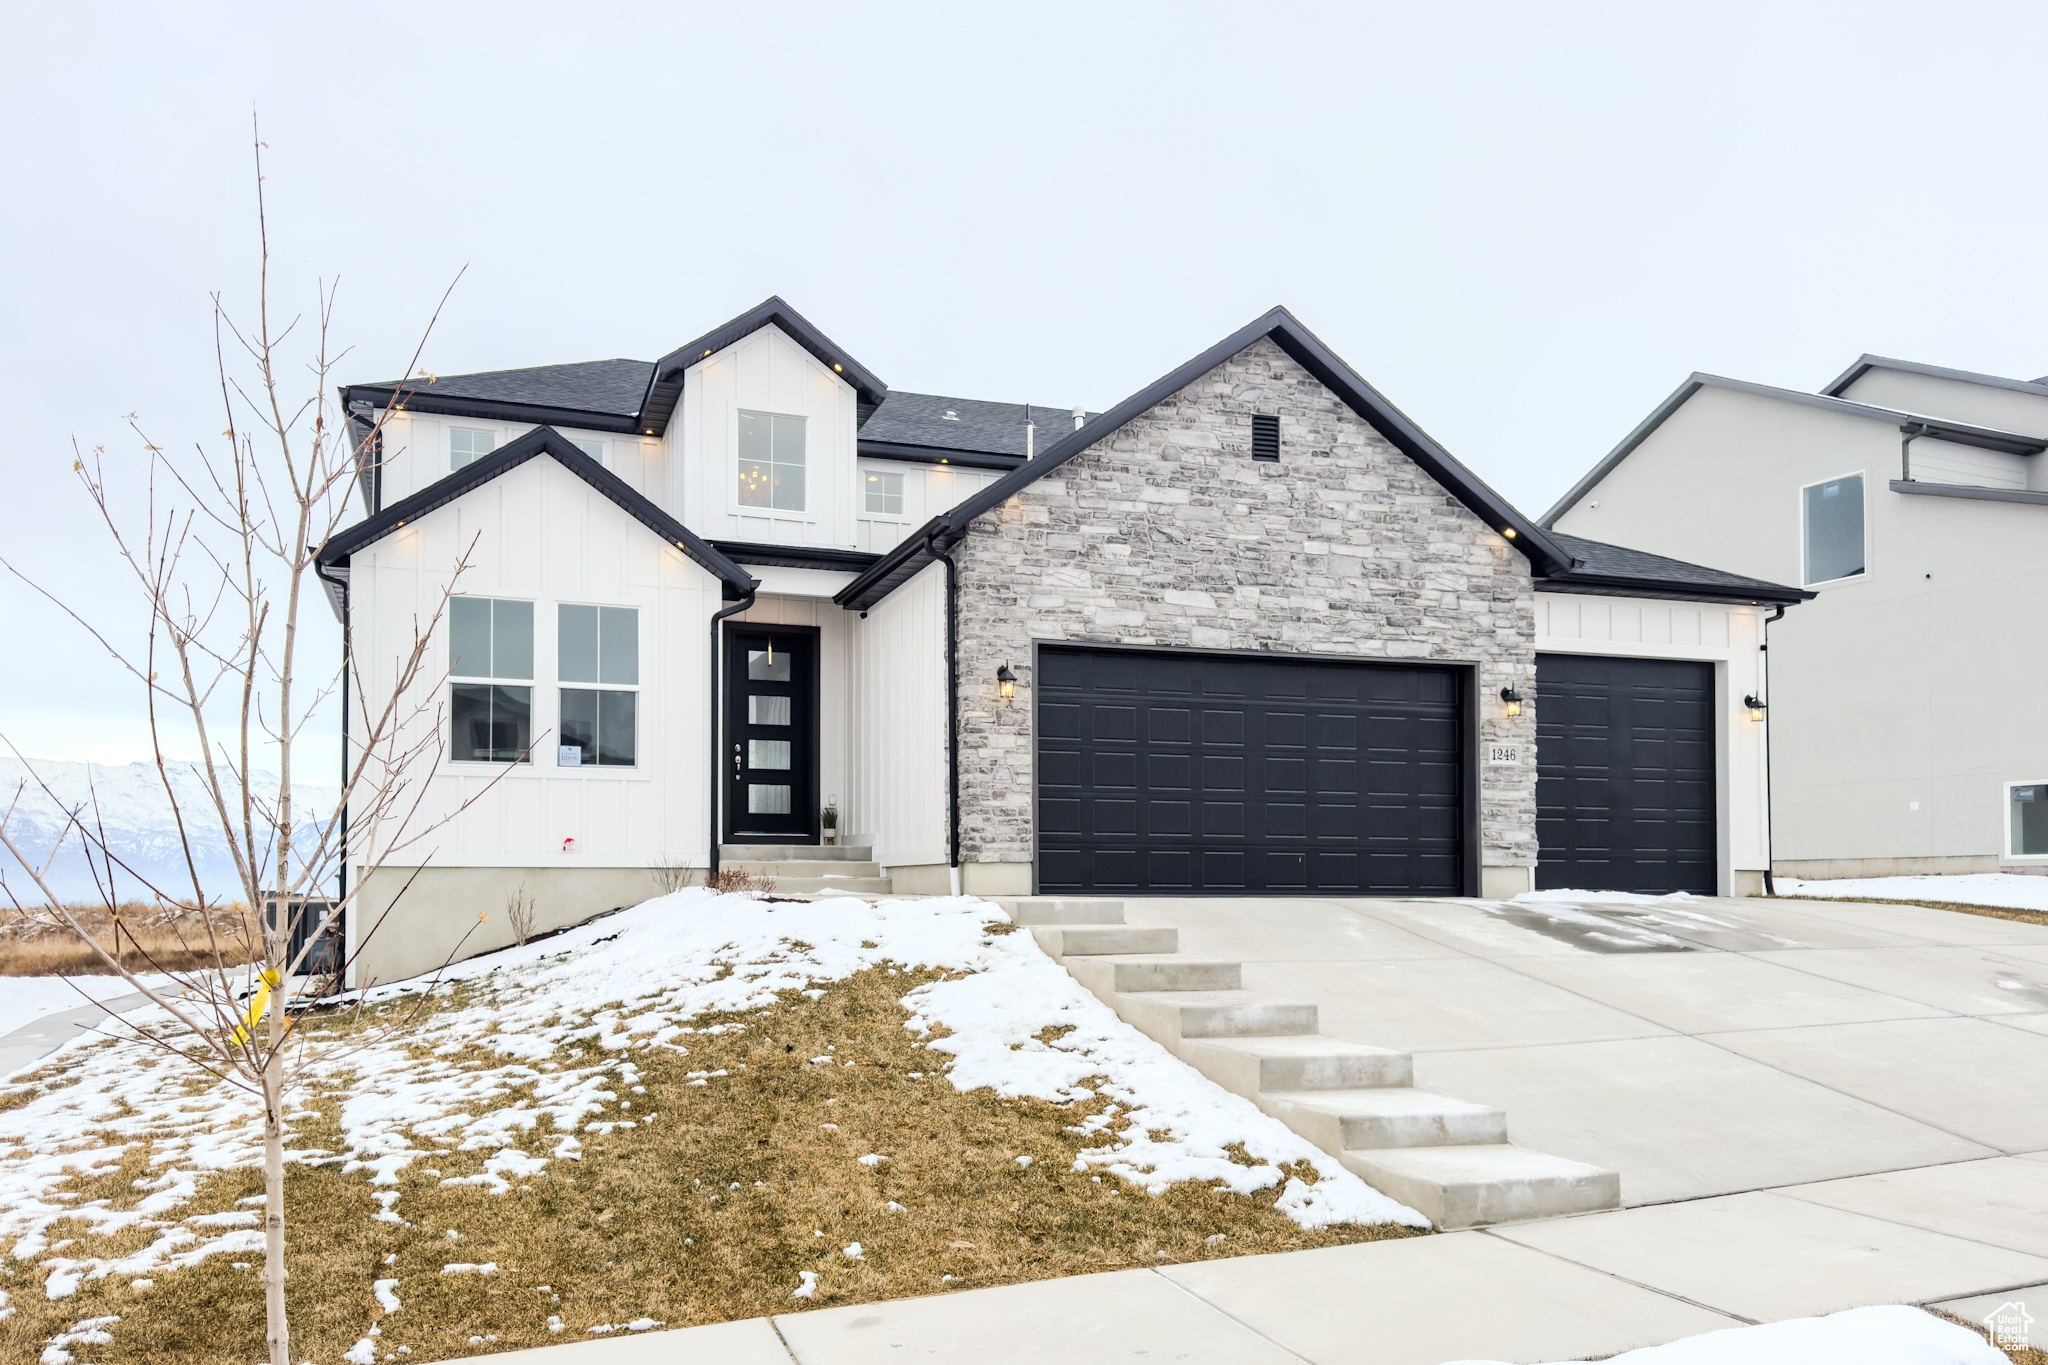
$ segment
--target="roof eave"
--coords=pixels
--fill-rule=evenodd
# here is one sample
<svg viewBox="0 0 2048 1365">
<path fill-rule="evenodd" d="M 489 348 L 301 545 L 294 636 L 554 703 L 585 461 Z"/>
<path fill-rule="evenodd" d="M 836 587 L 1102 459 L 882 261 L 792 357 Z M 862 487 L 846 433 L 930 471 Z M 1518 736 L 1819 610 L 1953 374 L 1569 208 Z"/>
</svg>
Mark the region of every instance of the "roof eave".
<svg viewBox="0 0 2048 1365">
<path fill-rule="evenodd" d="M 1815 598 L 1815 592 L 1760 582 L 1752 587 L 1736 585 L 1705 585 L 1683 581 L 1624 575 L 1578 573 L 1539 577 L 1533 586 L 1540 592 L 1583 592 L 1591 595 L 1639 597 L 1734 604 L 1793 605 Z"/>
<path fill-rule="evenodd" d="M 597 412 L 546 405 L 433 394 L 419 388 L 372 385 L 351 385 L 340 390 L 344 412 L 353 402 L 367 402 L 378 408 L 432 414 L 529 423 L 617 433 L 640 433 L 640 424 L 636 415 Z"/>
</svg>

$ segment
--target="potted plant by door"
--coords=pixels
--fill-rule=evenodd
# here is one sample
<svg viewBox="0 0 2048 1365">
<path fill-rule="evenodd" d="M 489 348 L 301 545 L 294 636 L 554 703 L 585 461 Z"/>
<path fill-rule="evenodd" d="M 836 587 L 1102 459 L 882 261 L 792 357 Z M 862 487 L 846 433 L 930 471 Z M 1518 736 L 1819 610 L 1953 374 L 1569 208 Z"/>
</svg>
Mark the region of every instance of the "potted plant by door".
<svg viewBox="0 0 2048 1365">
<path fill-rule="evenodd" d="M 835 802 L 828 802 L 821 812 L 821 821 L 823 832 L 823 843 L 827 846 L 835 846 L 837 842 L 836 830 L 839 814 Z"/>
</svg>

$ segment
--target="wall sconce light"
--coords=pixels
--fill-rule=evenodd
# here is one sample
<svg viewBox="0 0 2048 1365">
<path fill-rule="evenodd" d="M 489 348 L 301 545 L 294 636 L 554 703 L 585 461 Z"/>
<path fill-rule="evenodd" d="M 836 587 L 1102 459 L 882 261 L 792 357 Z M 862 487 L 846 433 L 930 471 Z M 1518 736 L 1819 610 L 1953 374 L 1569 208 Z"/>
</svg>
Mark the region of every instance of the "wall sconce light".
<svg viewBox="0 0 2048 1365">
<path fill-rule="evenodd" d="M 999 667 L 996 677 L 1000 697 L 1006 701 L 1012 699 L 1014 695 L 1016 676 L 1007 663 Z"/>
<path fill-rule="evenodd" d="M 1765 719 L 1766 703 L 1753 694 L 1744 696 L 1743 703 L 1748 710 L 1751 721 L 1761 722 Z"/>
<path fill-rule="evenodd" d="M 1519 717 L 1523 711 L 1523 699 L 1520 693 L 1510 685 L 1502 687 L 1499 694 L 1505 708 L 1505 714 L 1509 717 Z"/>
</svg>

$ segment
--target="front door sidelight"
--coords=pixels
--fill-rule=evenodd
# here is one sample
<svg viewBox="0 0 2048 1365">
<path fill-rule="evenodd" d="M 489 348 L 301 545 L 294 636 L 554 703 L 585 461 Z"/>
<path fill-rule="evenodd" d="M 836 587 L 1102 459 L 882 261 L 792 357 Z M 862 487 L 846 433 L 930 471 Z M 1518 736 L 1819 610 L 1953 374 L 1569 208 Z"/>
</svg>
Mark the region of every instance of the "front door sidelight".
<svg viewBox="0 0 2048 1365">
<path fill-rule="evenodd" d="M 732 629 L 727 636 L 725 740 L 722 755 L 726 841 L 741 843 L 816 843 L 817 663 L 817 632 L 810 630 L 748 626 Z"/>
</svg>

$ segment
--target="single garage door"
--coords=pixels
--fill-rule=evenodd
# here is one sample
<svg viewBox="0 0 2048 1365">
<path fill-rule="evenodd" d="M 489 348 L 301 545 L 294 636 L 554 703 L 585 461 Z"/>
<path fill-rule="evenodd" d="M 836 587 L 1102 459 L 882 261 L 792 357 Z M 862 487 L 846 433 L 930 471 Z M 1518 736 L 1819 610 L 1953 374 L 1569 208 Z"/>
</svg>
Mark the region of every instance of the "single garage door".
<svg viewBox="0 0 2048 1365">
<path fill-rule="evenodd" d="M 1042 892 L 1112 891 L 1193 894 L 1323 893 L 1451 895 L 1462 894 L 1462 762 L 1459 676 L 1441 668 L 1275 660 L 1185 653 L 1043 647 L 1037 663 L 1037 754 L 1038 883 Z"/>
<path fill-rule="evenodd" d="M 1538 788 L 1539 888 L 1609 890 L 1659 894 L 1682 891 L 1712 894 L 1718 889 L 1714 735 L 1712 722 L 1713 666 L 1709 663 L 1546 654 L 1537 656 Z"/>
</svg>

